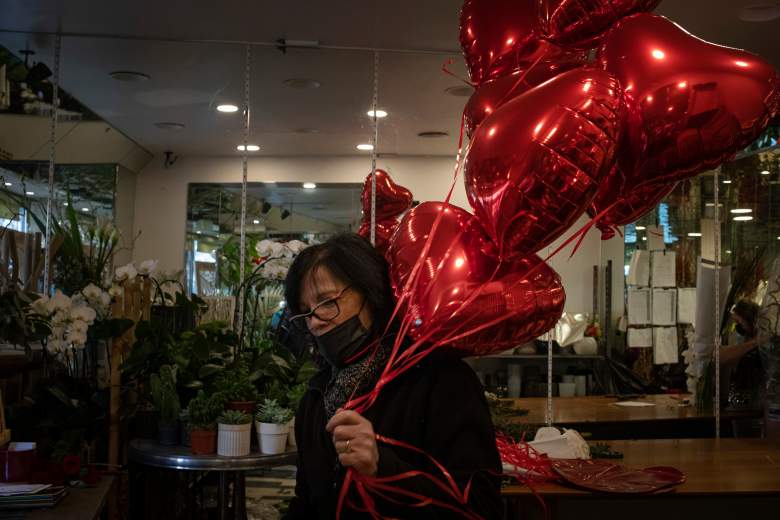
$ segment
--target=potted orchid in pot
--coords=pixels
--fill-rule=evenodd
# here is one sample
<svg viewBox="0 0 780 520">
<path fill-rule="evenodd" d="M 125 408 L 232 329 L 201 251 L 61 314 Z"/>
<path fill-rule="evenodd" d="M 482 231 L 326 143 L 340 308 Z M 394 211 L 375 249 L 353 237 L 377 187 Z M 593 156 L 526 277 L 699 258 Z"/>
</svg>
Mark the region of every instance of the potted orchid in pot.
<svg viewBox="0 0 780 520">
<path fill-rule="evenodd" d="M 224 404 L 224 397 L 218 393 L 207 397 L 203 390 L 199 390 L 196 396 L 190 400 L 188 407 L 191 430 L 190 434 L 191 440 L 191 450 L 193 454 L 200 455 L 207 455 L 212 454 L 216 451 L 217 445 L 217 438 L 216 423 L 218 418 L 223 410 Z"/>
<path fill-rule="evenodd" d="M 275 399 L 265 399 L 258 411 L 256 415 L 256 427 L 260 444 L 261 453 L 270 455 L 283 453 L 285 450 L 290 429 L 290 422 L 293 416 L 292 409 L 281 407 Z"/>
<path fill-rule="evenodd" d="M 223 456 L 245 456 L 250 453 L 251 433 L 251 416 L 238 410 L 227 410 L 220 415 L 218 419 L 218 441 L 217 454 Z"/>
</svg>

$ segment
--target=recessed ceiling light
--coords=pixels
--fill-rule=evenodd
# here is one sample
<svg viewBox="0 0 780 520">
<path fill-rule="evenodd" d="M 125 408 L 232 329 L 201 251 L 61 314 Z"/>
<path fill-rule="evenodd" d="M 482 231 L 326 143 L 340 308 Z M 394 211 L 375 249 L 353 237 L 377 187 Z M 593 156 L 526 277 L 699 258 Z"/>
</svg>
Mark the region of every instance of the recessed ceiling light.
<svg viewBox="0 0 780 520">
<path fill-rule="evenodd" d="M 196 233 L 197 234 L 199 235 L 203 233 L 199 230 L 197 230 Z"/>
<path fill-rule="evenodd" d="M 171 122 L 158 122 L 154 124 L 158 128 L 166 130 L 181 130 L 185 128 L 185 125 L 181 123 Z"/>
<path fill-rule="evenodd" d="M 142 73 L 134 71 L 115 71 L 108 73 L 112 78 L 119 81 L 130 82 L 142 82 L 147 81 L 151 79 L 149 75 Z"/>
<path fill-rule="evenodd" d="M 762 176 L 763 175 L 770 175 L 771 172 L 768 170 L 764 170 L 760 172 Z"/>
<path fill-rule="evenodd" d="M 730 213 L 735 214 L 745 214 L 752 213 L 752 209 L 744 208 L 738 208 L 730 210 Z"/>
<path fill-rule="evenodd" d="M 699 232 L 690 232 L 686 234 L 688 235 L 686 236 L 691 237 L 700 237 L 703 235 Z"/>
<path fill-rule="evenodd" d="M 255 152 L 260 150 L 260 147 L 257 145 L 250 144 L 246 146 L 246 150 L 250 152 Z M 238 145 L 237 148 L 238 151 L 245 151 L 244 149 L 244 145 Z"/>
<path fill-rule="evenodd" d="M 6 187 L 8 187 L 12 186 L 12 183 L 8 182 L 6 182 L 4 183 Z"/>
<path fill-rule="evenodd" d="M 730 250 L 726 250 L 727 255 L 728 254 L 730 254 L 733 252 Z"/>
<path fill-rule="evenodd" d="M 291 79 L 284 80 L 283 83 L 287 87 L 299 90 L 313 89 L 317 89 L 321 86 L 320 82 L 316 80 L 308 78 L 289 78 Z"/>
<path fill-rule="evenodd" d="M 715 205 L 715 203 L 713 202 L 706 202 L 705 205 L 707 207 L 714 207 Z M 718 203 L 718 207 L 723 207 L 723 203 Z"/>
<path fill-rule="evenodd" d="M 305 189 L 312 190 L 316 188 L 317 187 L 315 183 L 311 182 L 304 182 L 301 186 Z"/>
<path fill-rule="evenodd" d="M 64 206 L 66 207 L 69 206 L 68 202 L 64 202 L 63 205 Z"/>
<path fill-rule="evenodd" d="M 374 149 L 374 146 L 371 144 L 364 143 L 363 144 L 359 144 L 355 147 L 359 150 L 364 151 L 370 151 Z"/>
<path fill-rule="evenodd" d="M 425 138 L 441 138 L 446 137 L 449 135 L 447 132 L 439 131 L 424 131 L 419 133 L 418 132 L 418 137 Z"/>
<path fill-rule="evenodd" d="M 26 191 L 25 194 L 29 196 L 34 196 L 35 194 L 34 192 L 30 191 Z"/>
<path fill-rule="evenodd" d="M 80 211 L 85 212 L 89 212 L 89 208 L 85 207 Z"/>
<path fill-rule="evenodd" d="M 221 104 L 216 107 L 217 111 L 224 113 L 233 113 L 238 111 L 239 110 L 238 106 L 231 104 Z"/>
<path fill-rule="evenodd" d="M 454 86 L 446 88 L 445 92 L 453 96 L 460 97 L 470 97 L 474 93 L 474 89 L 470 86 L 466 85 L 457 85 L 459 86 Z"/>
<path fill-rule="evenodd" d="M 647 237 L 642 237 L 643 242 L 644 241 L 647 241 Z"/>
<path fill-rule="evenodd" d="M 780 18 L 780 6 L 775 3 L 759 3 L 746 6 L 741 9 L 739 15 L 740 20 L 748 22 L 762 22 L 771 21 Z"/>
<path fill-rule="evenodd" d="M 376 117 L 379 118 L 383 118 L 387 117 L 388 113 L 384 110 L 378 109 L 376 112 Z M 372 118 L 374 117 L 374 110 L 369 110 L 367 113 L 368 116 Z"/>
<path fill-rule="evenodd" d="M 257 219 L 254 219 L 253 222 L 253 224 L 257 225 L 258 224 L 261 222 Z"/>
<path fill-rule="evenodd" d="M 732 182 L 733 181 L 729 179 L 725 179 L 721 182 L 724 184 L 731 184 Z"/>
<path fill-rule="evenodd" d="M 642 231 L 646 229 L 646 227 L 644 226 L 637 226 L 634 228 L 638 231 Z"/>
<path fill-rule="evenodd" d="M 749 221 L 753 220 L 753 217 L 751 216 L 738 216 L 733 218 L 734 221 Z"/>
</svg>

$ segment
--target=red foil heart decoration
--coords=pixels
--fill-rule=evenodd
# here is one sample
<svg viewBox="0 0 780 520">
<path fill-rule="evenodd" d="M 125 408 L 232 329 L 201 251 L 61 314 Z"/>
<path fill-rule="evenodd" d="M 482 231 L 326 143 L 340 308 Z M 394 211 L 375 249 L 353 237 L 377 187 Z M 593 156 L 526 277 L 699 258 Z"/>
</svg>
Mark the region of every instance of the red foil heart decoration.
<svg viewBox="0 0 780 520">
<path fill-rule="evenodd" d="M 535 255 L 512 263 L 499 263 L 494 255 L 487 254 L 492 246 L 472 215 L 459 207 L 439 202 L 425 202 L 408 212 L 401 221 L 386 255 L 391 267 L 390 276 L 396 298 L 400 299 L 439 213 L 443 213 L 430 248 L 422 263 L 416 287 L 411 288 L 405 311 L 413 324 L 408 333 L 415 341 L 423 338 L 428 342 L 446 341 L 446 350 L 463 355 L 484 355 L 506 349 L 537 337 L 551 328 L 560 317 L 566 298 L 558 274 Z"/>
<path fill-rule="evenodd" d="M 612 169 L 616 145 L 620 136 L 624 115 L 619 85 L 611 75 L 601 70 L 583 67 L 564 73 L 505 104 L 485 119 L 475 132 L 465 161 L 464 174 L 468 198 L 478 220 L 496 246 L 501 259 L 512 259 L 535 253 L 553 241 L 568 229 L 587 208 L 606 173 Z"/>
<path fill-rule="evenodd" d="M 399 216 L 410 208 L 411 208 L 413 201 L 412 193 L 406 188 L 395 183 L 387 172 L 381 169 L 376 169 L 376 219 L 377 221 L 390 219 Z M 371 173 L 365 179 L 361 197 L 364 222 L 370 222 L 371 208 Z"/>
<path fill-rule="evenodd" d="M 598 54 L 598 61 L 603 68 L 615 76 L 624 88 L 629 115 L 625 142 L 621 144 L 619 164 L 626 177 L 622 191 L 611 195 L 625 198 L 628 191 L 638 187 L 661 183 L 670 186 L 680 180 L 721 164 L 757 138 L 777 113 L 780 102 L 780 79 L 777 69 L 766 61 L 747 52 L 708 43 L 693 36 L 666 18 L 649 14 L 639 14 L 620 20 L 605 37 Z"/>
<path fill-rule="evenodd" d="M 490 80 L 481 84 L 469 100 L 464 110 L 466 121 L 467 134 L 471 136 L 476 127 L 488 116 L 494 111 L 507 102 L 516 97 L 565 71 L 584 65 L 587 60 L 587 53 L 579 51 L 569 51 L 545 41 L 539 41 L 535 51 L 522 60 L 519 64 L 519 68 L 499 78 Z"/>
<path fill-rule="evenodd" d="M 617 21 L 624 17 L 635 13 L 652 11 L 662 0 L 541 0 L 539 32 L 542 36 L 559 45 L 583 48 L 593 48 L 606 30 Z"/>
<path fill-rule="evenodd" d="M 389 246 L 389 242 L 399 222 L 394 218 L 376 221 L 375 240 L 374 246 L 380 253 L 384 254 Z M 359 228 L 358 234 L 368 240 L 370 240 L 370 221 L 363 220 Z"/>
<path fill-rule="evenodd" d="M 538 6 L 535 0 L 465 0 L 460 15 L 460 42 L 472 82 L 477 86 L 490 79 L 498 78 L 515 70 L 528 52 L 528 47 L 534 45 L 538 39 L 536 28 L 538 21 Z"/>
</svg>

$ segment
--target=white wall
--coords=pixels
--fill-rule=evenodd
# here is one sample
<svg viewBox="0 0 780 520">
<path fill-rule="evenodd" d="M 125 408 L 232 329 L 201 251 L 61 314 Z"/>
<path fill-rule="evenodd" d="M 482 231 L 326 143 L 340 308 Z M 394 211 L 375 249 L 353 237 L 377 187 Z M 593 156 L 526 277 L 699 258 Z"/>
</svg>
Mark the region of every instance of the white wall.
<svg viewBox="0 0 780 520">
<path fill-rule="evenodd" d="M 137 177 L 134 234 L 141 233 L 135 244 L 133 258 L 138 261 L 149 258 L 159 259 L 161 269 L 182 269 L 184 261 L 187 185 L 191 182 L 241 182 L 242 163 L 240 158 L 181 157 L 170 169 L 162 168 L 162 157 L 156 157 Z M 550 263 L 561 275 L 567 294 L 566 310 L 577 312 L 590 312 L 592 308 L 592 267 L 600 261 L 604 266 L 609 258 L 613 260 L 615 287 L 620 294 L 613 297 L 613 316 L 622 313 L 622 276 L 623 254 L 622 240 L 614 239 L 602 245 L 598 230 L 592 229 L 574 257 L 569 259 L 570 247 L 558 254 Z M 366 157 L 325 157 L 269 158 L 252 158 L 249 167 L 249 181 L 254 182 L 362 182 L 370 170 L 370 160 Z M 379 159 L 378 167 L 387 170 L 395 181 L 411 190 L 416 200 L 443 200 L 452 182 L 454 159 L 442 157 L 393 157 Z M 462 178 L 458 179 L 451 203 L 469 209 Z M 573 229 L 578 229 L 588 221 L 583 217 Z"/>
</svg>

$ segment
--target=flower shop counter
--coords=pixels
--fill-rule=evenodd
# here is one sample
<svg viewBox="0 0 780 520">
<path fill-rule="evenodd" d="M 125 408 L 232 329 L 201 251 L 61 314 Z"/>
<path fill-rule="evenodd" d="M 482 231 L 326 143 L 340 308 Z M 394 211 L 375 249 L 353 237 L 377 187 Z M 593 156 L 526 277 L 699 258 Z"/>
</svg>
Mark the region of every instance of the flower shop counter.
<svg viewBox="0 0 780 520">
<path fill-rule="evenodd" d="M 609 443 L 612 449 L 624 454 L 624 459 L 614 461 L 628 467 L 641 468 L 659 466 L 671 466 L 683 472 L 687 481 L 667 492 L 654 495 L 632 496 L 598 494 L 552 483 L 533 484 L 533 490 L 527 486 L 509 485 L 501 491 L 508 505 L 507 518 L 545 518 L 540 497 L 553 519 L 576 518 L 631 518 L 631 520 L 670 518 L 758 518 L 760 513 L 780 510 L 780 441 L 767 439 L 687 439 L 683 440 L 658 439 L 654 440 L 616 441 Z"/>
<path fill-rule="evenodd" d="M 133 439 L 129 446 L 131 500 L 131 518 L 150 518 L 149 514 L 150 498 L 147 491 L 155 488 L 146 480 L 151 468 L 163 469 L 162 481 L 170 477 L 170 471 L 185 472 L 185 502 L 183 506 L 189 514 L 198 508 L 198 498 L 193 492 L 201 480 L 203 472 L 219 472 L 218 519 L 234 518 L 239 519 L 246 518 L 245 503 L 245 471 L 255 470 L 260 468 L 294 464 L 297 456 L 295 450 L 276 455 L 266 455 L 253 451 L 248 456 L 230 457 L 215 455 L 193 455 L 188 447 L 180 446 L 163 446 L 152 440 Z M 233 480 L 233 494 L 229 491 Z M 157 495 L 157 499 L 170 500 Z"/>
</svg>

